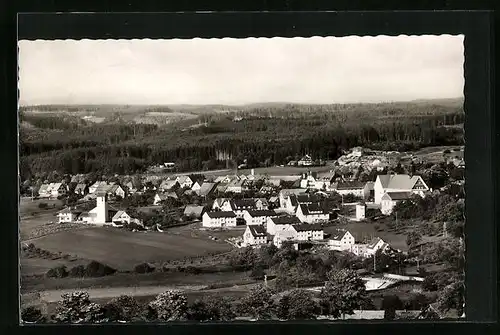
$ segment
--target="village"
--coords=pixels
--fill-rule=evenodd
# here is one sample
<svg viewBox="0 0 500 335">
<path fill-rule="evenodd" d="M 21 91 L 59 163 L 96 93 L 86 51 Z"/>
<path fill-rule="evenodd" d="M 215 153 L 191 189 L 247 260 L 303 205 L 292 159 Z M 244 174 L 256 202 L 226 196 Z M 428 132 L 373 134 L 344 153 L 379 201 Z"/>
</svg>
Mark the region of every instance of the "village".
<svg viewBox="0 0 500 335">
<path fill-rule="evenodd" d="M 43 183 L 35 192 L 32 187 L 32 197 L 43 199 L 77 197 L 77 201 L 59 211 L 57 215 L 59 224 L 76 223 L 84 225 L 111 226 L 119 228 L 130 226 L 159 231 L 169 228 L 158 224 L 146 227 L 135 208 L 120 206 L 124 199 L 149 193 L 154 195 L 150 207 L 160 209 L 167 203 L 174 207 L 183 205 L 178 198 L 185 196 L 195 198 L 197 202 L 184 204 L 182 215 L 178 219 L 180 225 L 189 218 L 190 222 L 201 221 L 200 230 L 242 230 L 241 235 L 227 240 L 234 247 L 259 247 L 263 245 L 272 244 L 279 248 L 286 242 L 292 243 L 297 250 L 320 245 L 330 250 L 345 251 L 364 257 L 372 257 L 378 250 L 385 252 L 393 249 L 391 242 L 376 236 L 357 241 L 348 228 L 332 229 L 332 223 L 341 220 L 348 222 L 366 222 L 366 212 L 389 216 L 396 205 L 417 195 L 423 197 L 438 190 L 432 190 L 420 176 L 394 172 L 381 174 L 392 162 L 395 153 L 380 154 L 375 157 L 366 149 L 356 147 L 338 160 L 329 171 L 313 172 L 306 170 L 299 174 L 270 176 L 266 174 L 256 174 L 253 168 L 246 174 L 235 171 L 227 175 L 172 175 L 163 179 L 154 175 L 147 176 L 141 181 L 108 181 L 98 180 L 90 184 L 84 182 L 82 176 L 72 176 L 70 180 L 57 183 Z M 364 167 L 375 171 L 375 180 L 360 181 L 359 170 Z M 311 157 L 307 155 L 297 163 L 302 168 L 314 166 Z M 455 156 L 449 162 L 463 170 L 463 157 Z M 82 204 L 95 200 L 95 207 L 89 210 L 81 210 Z M 166 169 L 171 169 L 174 163 L 166 163 Z"/>
</svg>

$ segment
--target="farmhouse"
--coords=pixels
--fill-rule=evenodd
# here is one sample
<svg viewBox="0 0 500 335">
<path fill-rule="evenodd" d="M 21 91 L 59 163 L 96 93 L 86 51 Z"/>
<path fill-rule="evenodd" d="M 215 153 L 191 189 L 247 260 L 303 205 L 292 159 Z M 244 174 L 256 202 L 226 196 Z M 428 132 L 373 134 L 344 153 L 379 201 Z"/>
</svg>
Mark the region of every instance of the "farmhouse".
<svg viewBox="0 0 500 335">
<path fill-rule="evenodd" d="M 204 212 L 202 219 L 202 227 L 212 228 L 233 227 L 237 225 L 236 221 L 237 217 L 235 213 L 231 211 L 220 211 L 216 212 Z"/>
<path fill-rule="evenodd" d="M 270 217 L 271 218 L 272 218 L 277 216 L 276 212 L 273 210 L 246 210 L 244 213 L 243 217 L 247 225 L 265 225 Z"/>
<path fill-rule="evenodd" d="M 86 184 L 82 183 L 78 184 L 77 184 L 74 190 L 74 193 L 79 195 L 83 195 L 83 196 L 89 193 L 89 188 Z"/>
<path fill-rule="evenodd" d="M 320 200 L 319 196 L 308 194 L 301 194 L 297 195 L 290 195 L 287 199 L 287 200 L 285 204 L 285 208 L 288 212 L 293 213 L 295 213 L 299 205 L 304 204 L 308 205 L 319 202 Z"/>
<path fill-rule="evenodd" d="M 300 204 L 297 209 L 296 215 L 299 220 L 304 223 L 312 223 L 325 222 L 329 220 L 329 214 L 318 204 Z"/>
<path fill-rule="evenodd" d="M 204 209 L 204 207 L 203 206 L 193 205 L 187 205 L 185 208 L 184 212 L 183 214 L 188 217 L 191 217 L 195 219 L 201 219 Z"/>
<path fill-rule="evenodd" d="M 125 184 L 125 186 L 127 189 L 128 194 L 133 194 L 137 192 L 140 188 L 140 186 L 139 185 L 135 185 L 132 181 L 129 181 L 129 182 Z"/>
<path fill-rule="evenodd" d="M 381 207 L 380 207 L 382 214 L 386 215 L 390 215 L 392 212 L 394 207 L 397 203 L 401 201 L 410 199 L 412 193 L 408 192 L 388 192 L 383 195 L 381 201 Z"/>
<path fill-rule="evenodd" d="M 59 211 L 57 215 L 59 224 L 60 223 L 68 223 L 75 222 L 80 214 L 83 212 L 78 210 L 67 207 L 68 208 L 62 209 L 64 210 Z"/>
<path fill-rule="evenodd" d="M 107 188 L 106 192 L 108 195 L 108 196 L 117 198 L 118 197 L 123 198 L 121 199 L 125 198 L 126 193 L 125 192 L 123 188 L 119 185 L 115 184 L 111 185 L 109 185 L 108 190 Z"/>
<path fill-rule="evenodd" d="M 355 243 L 355 239 L 353 235 L 348 231 L 343 229 L 337 229 L 337 231 L 333 232 L 331 237 L 328 242 L 328 246 L 330 250 L 343 251 L 351 251 L 352 247 Z"/>
<path fill-rule="evenodd" d="M 296 225 L 292 225 L 290 229 L 292 229 L 296 231 L 297 232 L 296 239 L 300 241 L 321 240 L 325 239 L 324 238 L 324 232 L 322 227 L 318 224 L 300 224 Z"/>
<path fill-rule="evenodd" d="M 262 245 L 267 244 L 268 237 L 265 229 L 261 226 L 247 226 L 247 227 L 243 235 L 243 241 L 245 246 L 258 246 Z"/>
<path fill-rule="evenodd" d="M 269 234 L 274 235 L 279 231 L 285 230 L 288 227 L 292 225 L 300 224 L 301 223 L 299 219 L 295 216 L 291 216 L 285 215 L 287 216 L 269 217 L 266 224 L 266 229 Z"/>
<path fill-rule="evenodd" d="M 364 257 L 370 257 L 374 255 L 379 249 L 383 252 L 387 251 L 390 247 L 389 244 L 384 241 L 380 238 L 375 238 L 373 241 L 366 246 Z"/>
<path fill-rule="evenodd" d="M 247 210 L 257 210 L 256 204 L 254 199 L 231 199 L 233 200 L 228 200 L 224 202 L 221 208 L 222 211 L 234 211 L 238 218 L 243 218 L 244 214 Z"/>
<path fill-rule="evenodd" d="M 193 184 L 193 180 L 188 176 L 177 176 L 175 180 L 179 185 L 180 188 L 191 188 L 191 187 Z"/>
<path fill-rule="evenodd" d="M 383 193 L 394 192 L 410 192 L 414 194 L 417 194 L 423 197 L 428 190 L 429 192 L 429 188 L 420 176 L 415 176 L 411 177 L 405 174 L 396 174 L 392 175 L 378 175 L 374 185 L 375 204 L 381 204 Z"/>
</svg>

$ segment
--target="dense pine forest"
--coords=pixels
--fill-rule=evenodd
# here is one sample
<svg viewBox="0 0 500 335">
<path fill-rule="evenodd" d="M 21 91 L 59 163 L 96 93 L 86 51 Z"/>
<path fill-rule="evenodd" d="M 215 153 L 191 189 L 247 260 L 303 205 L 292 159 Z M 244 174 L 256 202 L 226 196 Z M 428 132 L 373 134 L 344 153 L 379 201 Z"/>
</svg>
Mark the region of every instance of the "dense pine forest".
<svg viewBox="0 0 500 335">
<path fill-rule="evenodd" d="M 54 171 L 73 174 L 95 172 L 125 174 L 144 171 L 149 165 L 171 161 L 176 163 L 179 171 L 203 170 L 226 167 L 226 162 L 216 160 L 223 153 L 239 164 L 246 160 L 249 167 L 283 164 L 306 153 L 312 155 L 314 159 L 332 160 L 338 158 L 345 149 L 360 145 L 374 149 L 408 151 L 428 146 L 463 144 L 463 126 L 465 115 L 461 100 L 452 101 L 364 104 L 306 105 L 294 104 L 276 104 L 247 106 L 242 108 L 218 106 L 206 107 L 161 107 L 125 108 L 128 112 L 143 113 L 154 112 L 167 118 L 172 112 L 181 115 L 188 110 L 190 117 L 160 124 L 146 124 L 127 121 L 120 117 L 120 109 L 114 108 L 103 123 L 94 123 L 83 119 L 78 111 L 99 113 L 99 106 L 63 107 L 51 106 L 37 107 L 38 113 L 30 113 L 30 108 L 24 106 L 20 111 L 20 172 L 23 180 L 39 172 Z"/>
</svg>

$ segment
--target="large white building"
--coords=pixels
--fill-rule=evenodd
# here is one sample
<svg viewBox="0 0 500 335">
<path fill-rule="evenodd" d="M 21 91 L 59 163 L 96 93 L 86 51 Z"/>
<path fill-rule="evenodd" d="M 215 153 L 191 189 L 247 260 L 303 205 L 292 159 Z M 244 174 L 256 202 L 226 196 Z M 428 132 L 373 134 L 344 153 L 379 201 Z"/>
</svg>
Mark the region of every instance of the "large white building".
<svg viewBox="0 0 500 335">
<path fill-rule="evenodd" d="M 420 176 L 410 176 L 406 174 L 395 174 L 391 175 L 378 175 L 374 185 L 374 198 L 376 204 L 381 204 L 383 195 L 386 193 L 396 192 L 399 193 L 404 192 L 408 192 L 412 194 L 417 194 L 423 197 L 429 190 L 429 188 Z"/>
<path fill-rule="evenodd" d="M 244 245 L 247 246 L 258 246 L 267 244 L 268 238 L 268 236 L 264 227 L 260 226 L 247 226 L 247 227 L 243 236 Z"/>
<path fill-rule="evenodd" d="M 271 235 L 275 235 L 278 231 L 282 231 L 288 228 L 289 226 L 301 223 L 299 219 L 295 216 L 292 216 L 286 215 L 284 216 L 275 217 L 271 218 L 268 218 L 267 222 L 266 227 L 267 232 Z"/>
<path fill-rule="evenodd" d="M 235 227 L 237 224 L 237 218 L 236 214 L 232 211 L 219 211 L 215 212 L 205 212 L 202 217 L 202 227 L 212 228 Z"/>
<path fill-rule="evenodd" d="M 243 218 L 245 221 L 247 225 L 256 225 L 265 226 L 268 221 L 268 219 L 272 218 L 277 217 L 277 213 L 273 210 L 248 210 L 244 212 Z"/>
<path fill-rule="evenodd" d="M 299 220 L 304 223 L 311 223 L 309 224 L 316 223 L 325 222 L 329 220 L 329 214 L 318 204 L 302 204 L 297 207 L 296 215 Z"/>
<path fill-rule="evenodd" d="M 386 215 L 390 215 L 392 213 L 393 209 L 396 205 L 398 203 L 401 201 L 407 200 L 411 198 L 412 193 L 410 192 L 386 192 L 382 197 L 380 207 L 382 214 Z"/>
<path fill-rule="evenodd" d="M 328 246 L 330 250 L 343 251 L 347 251 L 351 252 L 352 248 L 355 243 L 355 239 L 353 235 L 348 231 L 343 229 L 339 229 L 334 232 L 328 242 Z"/>
</svg>

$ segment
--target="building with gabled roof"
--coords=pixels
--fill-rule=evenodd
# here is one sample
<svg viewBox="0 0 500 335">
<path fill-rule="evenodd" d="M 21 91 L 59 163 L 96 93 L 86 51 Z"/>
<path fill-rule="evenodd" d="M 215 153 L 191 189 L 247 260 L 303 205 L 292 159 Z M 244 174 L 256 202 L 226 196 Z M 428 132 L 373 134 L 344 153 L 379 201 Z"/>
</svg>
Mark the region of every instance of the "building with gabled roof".
<svg viewBox="0 0 500 335">
<path fill-rule="evenodd" d="M 330 250 L 345 251 L 351 251 L 352 247 L 355 243 L 355 239 L 353 235 L 347 230 L 343 229 L 337 229 L 331 233 L 331 236 L 328 242 L 328 246 Z"/>
<path fill-rule="evenodd" d="M 307 189 L 298 188 L 296 189 L 282 189 L 279 193 L 279 199 L 280 207 L 282 208 L 286 208 L 286 202 L 287 198 L 291 195 L 295 195 L 304 194 L 307 192 Z"/>
<path fill-rule="evenodd" d="M 159 188 L 159 190 L 162 191 L 167 191 L 174 190 L 180 186 L 177 180 L 164 180 L 160 183 Z"/>
<path fill-rule="evenodd" d="M 201 185 L 199 190 L 197 191 L 196 192 L 198 196 L 205 197 L 211 194 L 216 188 L 216 184 L 214 183 L 207 182 L 203 182 Z"/>
<path fill-rule="evenodd" d="M 59 211 L 57 215 L 59 224 L 60 223 L 68 223 L 75 222 L 80 214 L 82 213 L 82 211 L 74 209 L 74 208 L 67 207 Z"/>
<path fill-rule="evenodd" d="M 346 195 L 351 194 L 357 197 L 363 198 L 367 198 L 369 195 L 369 188 L 366 183 L 357 181 L 342 181 L 340 182 L 336 182 L 332 184 L 330 188 L 337 193 L 341 195 Z"/>
<path fill-rule="evenodd" d="M 246 210 L 244 213 L 243 218 L 245 221 L 247 225 L 262 225 L 262 226 L 266 224 L 268 219 L 272 218 L 277 216 L 277 213 L 273 210 Z"/>
<path fill-rule="evenodd" d="M 300 204 L 297 208 L 296 215 L 299 220 L 304 223 L 311 223 L 325 222 L 329 220 L 329 213 L 325 211 L 325 210 L 318 202 L 313 204 Z"/>
<path fill-rule="evenodd" d="M 74 193 L 79 195 L 83 195 L 83 196 L 89 193 L 89 189 L 88 185 L 83 183 L 78 183 L 80 184 L 77 184 L 74 190 Z"/>
<path fill-rule="evenodd" d="M 237 224 L 237 217 L 235 213 L 231 211 L 217 211 L 215 212 L 205 212 L 202 217 L 202 226 L 209 228 L 214 228 L 235 227 Z"/>
<path fill-rule="evenodd" d="M 423 197 L 429 190 L 429 188 L 424 181 L 420 176 L 415 175 L 411 177 L 406 174 L 389 174 L 387 175 L 378 175 L 374 185 L 374 189 L 375 203 L 380 204 L 382 200 L 382 196 L 386 193 L 391 192 L 410 192 L 414 194 L 417 194 Z"/>
<path fill-rule="evenodd" d="M 412 193 L 410 192 L 388 192 L 383 195 L 381 200 L 380 207 L 382 214 L 386 215 L 390 215 L 392 213 L 393 209 L 396 205 L 398 203 L 401 201 L 407 200 L 411 199 Z"/>
<path fill-rule="evenodd" d="M 317 224 L 295 224 L 297 225 L 292 225 L 290 229 L 294 229 L 297 233 L 297 235 L 296 239 L 299 241 L 324 240 L 324 233 L 323 228 L 321 225 Z"/>
<path fill-rule="evenodd" d="M 183 175 L 179 175 L 181 176 L 177 176 L 175 180 L 179 185 L 180 188 L 191 188 L 192 184 L 193 186 L 193 181 L 189 176 Z"/>
<path fill-rule="evenodd" d="M 113 216 L 111 220 L 113 223 L 118 224 L 130 224 L 131 220 L 131 217 L 126 212 L 122 210 L 118 210 Z"/>
<path fill-rule="evenodd" d="M 269 234 L 274 235 L 275 235 L 277 231 L 285 230 L 288 226 L 300 224 L 301 222 L 296 216 L 286 215 L 282 215 L 284 216 L 270 217 L 268 219 L 266 225 L 266 229 Z"/>
<path fill-rule="evenodd" d="M 184 210 L 184 215 L 196 219 L 201 219 L 204 209 L 204 207 L 203 206 L 195 205 L 187 205 Z"/>
<path fill-rule="evenodd" d="M 268 240 L 268 236 L 266 231 L 264 227 L 256 225 L 248 225 L 243 235 L 243 241 L 245 246 L 258 246 L 267 244 Z"/>
</svg>

